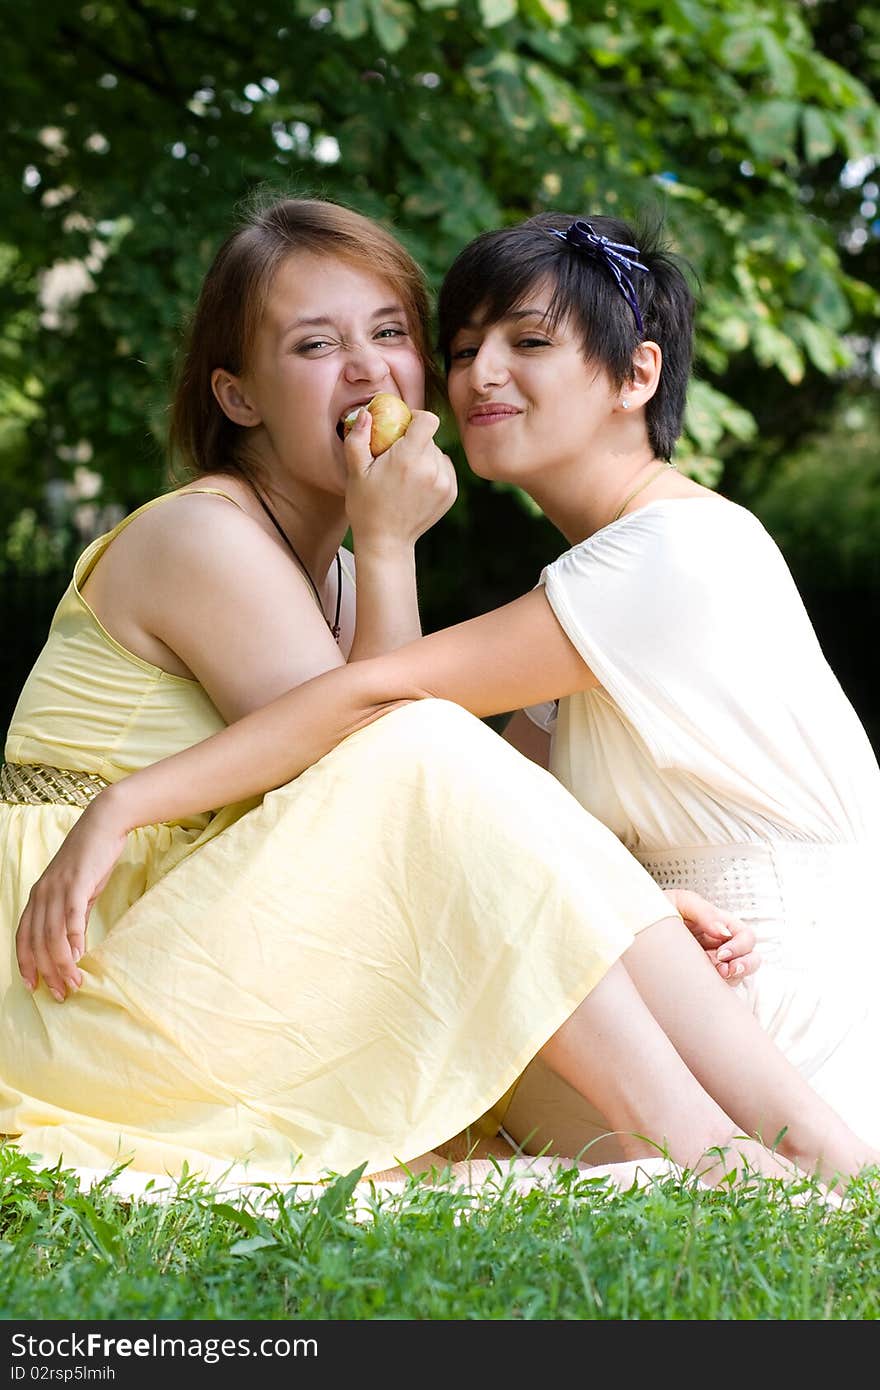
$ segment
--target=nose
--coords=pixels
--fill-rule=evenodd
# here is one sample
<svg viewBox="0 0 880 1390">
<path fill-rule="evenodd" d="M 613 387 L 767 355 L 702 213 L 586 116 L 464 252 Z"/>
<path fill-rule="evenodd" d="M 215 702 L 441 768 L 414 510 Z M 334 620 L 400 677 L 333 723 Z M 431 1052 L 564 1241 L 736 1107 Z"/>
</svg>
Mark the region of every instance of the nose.
<svg viewBox="0 0 880 1390">
<path fill-rule="evenodd" d="M 483 393 L 503 385 L 510 375 L 505 356 L 499 343 L 492 336 L 486 336 L 470 362 L 470 379 L 473 390 Z"/>
<path fill-rule="evenodd" d="M 345 378 L 349 383 L 366 382 L 380 383 L 385 380 L 389 372 L 388 363 L 378 344 L 369 340 L 350 344 L 347 352 L 344 372 Z"/>
</svg>

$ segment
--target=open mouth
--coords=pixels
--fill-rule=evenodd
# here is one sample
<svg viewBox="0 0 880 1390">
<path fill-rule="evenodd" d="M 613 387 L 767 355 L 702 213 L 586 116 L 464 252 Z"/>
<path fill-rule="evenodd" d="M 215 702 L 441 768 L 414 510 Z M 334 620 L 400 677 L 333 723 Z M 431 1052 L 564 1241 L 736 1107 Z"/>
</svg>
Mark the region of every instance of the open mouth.
<svg viewBox="0 0 880 1390">
<path fill-rule="evenodd" d="M 344 441 L 345 435 L 345 427 L 346 423 L 352 424 L 358 412 L 361 408 L 369 403 L 374 397 L 370 396 L 352 404 L 345 409 L 341 415 L 336 425 L 336 432 L 339 439 Z"/>
</svg>

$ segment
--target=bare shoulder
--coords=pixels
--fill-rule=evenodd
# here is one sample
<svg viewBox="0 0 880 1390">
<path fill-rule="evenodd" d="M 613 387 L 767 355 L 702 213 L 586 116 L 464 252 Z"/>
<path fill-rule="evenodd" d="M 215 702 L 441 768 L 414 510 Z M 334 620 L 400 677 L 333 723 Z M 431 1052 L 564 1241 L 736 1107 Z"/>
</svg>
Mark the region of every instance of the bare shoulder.
<svg viewBox="0 0 880 1390">
<path fill-rule="evenodd" d="M 199 491 L 194 486 L 180 490 L 143 512 L 121 534 L 107 553 L 108 560 L 115 550 L 119 560 L 136 563 L 141 559 L 151 566 L 168 563 L 208 560 L 212 554 L 226 551 L 230 545 L 250 551 L 255 546 L 259 551 L 266 545 L 267 537 L 261 525 L 246 508 L 246 490 L 232 480 L 226 480 L 225 494 Z"/>
<path fill-rule="evenodd" d="M 245 509 L 245 489 L 228 479 L 228 497 L 182 489 L 141 512 L 114 539 L 89 576 L 84 591 L 91 602 L 110 612 L 143 613 L 166 601 L 166 596 L 225 583 L 224 577 L 267 571 L 273 579 L 279 572 L 279 552 L 257 519 Z"/>
</svg>

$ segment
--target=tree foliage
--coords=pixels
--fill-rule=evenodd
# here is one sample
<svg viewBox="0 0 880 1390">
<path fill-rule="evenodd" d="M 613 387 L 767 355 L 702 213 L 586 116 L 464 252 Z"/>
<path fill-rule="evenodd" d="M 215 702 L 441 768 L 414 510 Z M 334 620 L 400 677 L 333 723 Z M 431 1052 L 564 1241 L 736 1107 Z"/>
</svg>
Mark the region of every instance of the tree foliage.
<svg viewBox="0 0 880 1390">
<path fill-rule="evenodd" d="M 6 244 L 0 248 L 0 472 L 9 516 L 42 502 L 42 485 L 86 461 L 104 477 L 107 495 L 129 507 L 160 486 L 168 380 L 182 325 L 206 266 L 244 198 L 257 186 L 333 197 L 390 223 L 425 266 L 434 285 L 461 244 L 481 230 L 548 208 L 587 213 L 663 215 L 673 244 L 692 266 L 702 286 L 698 363 L 681 458 L 698 476 L 714 482 L 730 450 L 755 439 L 762 406 L 782 386 L 837 378 L 858 364 L 856 328 L 873 333 L 879 302 L 839 243 L 844 209 L 822 205 L 844 168 L 868 167 L 880 148 L 880 111 L 870 89 L 877 69 L 878 26 L 867 6 L 773 0 L 411 0 L 215 0 L 211 6 L 167 0 L 48 0 L 17 8 L 6 33 L 5 178 L 0 196 Z M 845 14 L 875 45 L 858 63 L 834 61 L 830 11 Z M 474 483 L 466 485 L 456 520 L 464 547 L 479 511 Z"/>
</svg>

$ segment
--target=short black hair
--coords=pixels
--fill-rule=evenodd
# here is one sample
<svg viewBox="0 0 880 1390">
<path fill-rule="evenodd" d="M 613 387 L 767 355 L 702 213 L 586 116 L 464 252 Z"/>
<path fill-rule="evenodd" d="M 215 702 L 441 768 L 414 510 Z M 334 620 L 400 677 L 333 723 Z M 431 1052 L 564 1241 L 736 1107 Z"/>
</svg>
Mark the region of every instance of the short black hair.
<svg viewBox="0 0 880 1390">
<path fill-rule="evenodd" d="M 448 372 L 452 339 L 470 322 L 495 323 L 522 302 L 535 284 L 546 279 L 555 285 L 549 313 L 551 325 L 570 317 L 580 331 L 585 358 L 603 365 L 618 390 L 631 380 L 633 353 L 641 340 L 657 341 L 662 353 L 662 371 L 657 391 L 645 409 L 650 444 L 657 458 L 670 459 L 681 431 L 693 353 L 695 300 L 678 260 L 662 241 L 659 227 L 637 226 L 605 216 L 584 217 L 598 236 L 638 248 L 637 258 L 649 272 L 635 270 L 630 274 L 644 325 L 640 333 L 633 311 L 607 265 L 549 232 L 566 230 L 579 215 L 543 212 L 516 225 L 480 234 L 461 251 L 446 274 L 438 298 L 438 344 Z"/>
</svg>

